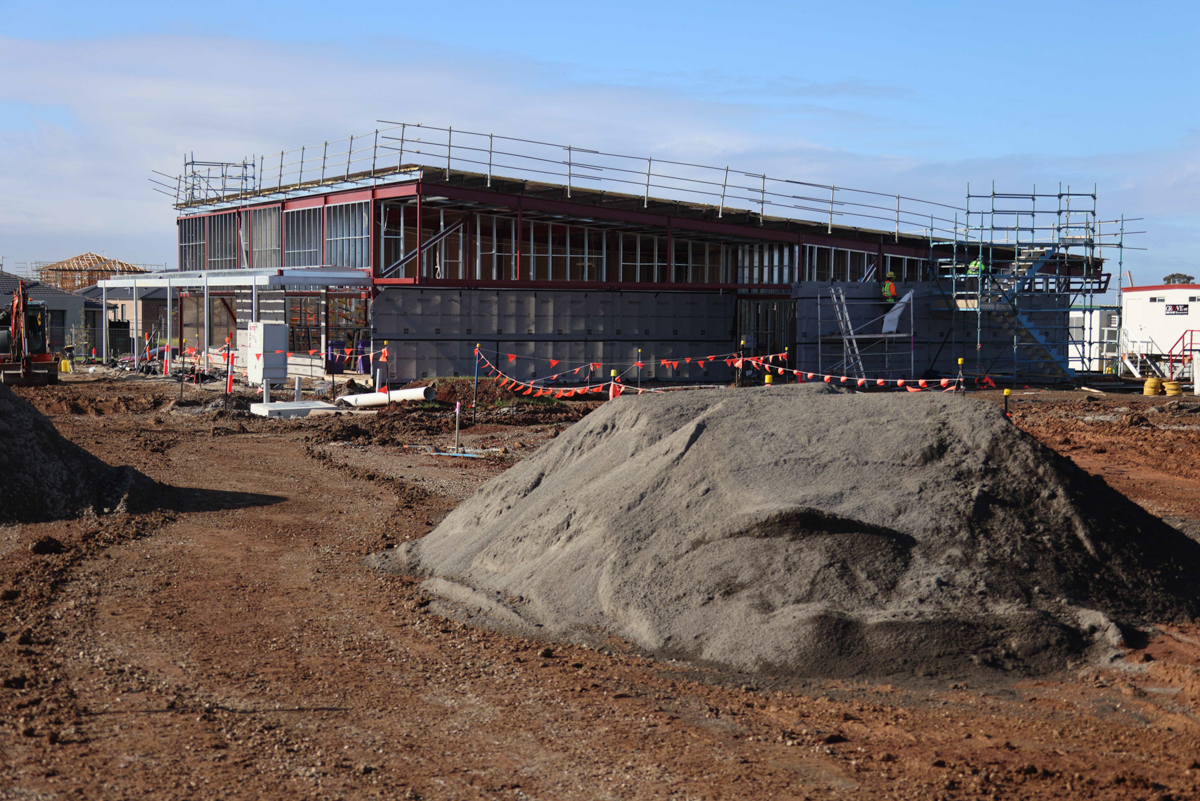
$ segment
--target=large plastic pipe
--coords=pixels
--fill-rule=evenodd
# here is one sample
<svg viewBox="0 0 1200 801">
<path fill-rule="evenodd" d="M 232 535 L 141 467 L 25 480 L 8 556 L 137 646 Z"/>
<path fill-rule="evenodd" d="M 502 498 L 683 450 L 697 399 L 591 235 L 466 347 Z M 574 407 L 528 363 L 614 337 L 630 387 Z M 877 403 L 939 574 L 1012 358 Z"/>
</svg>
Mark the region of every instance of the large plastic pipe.
<svg viewBox="0 0 1200 801">
<path fill-rule="evenodd" d="M 337 401 L 356 407 L 371 407 L 385 405 L 390 402 L 401 401 L 426 401 L 433 400 L 436 391 L 431 387 L 394 390 L 389 392 L 376 392 L 342 396 Z"/>
</svg>

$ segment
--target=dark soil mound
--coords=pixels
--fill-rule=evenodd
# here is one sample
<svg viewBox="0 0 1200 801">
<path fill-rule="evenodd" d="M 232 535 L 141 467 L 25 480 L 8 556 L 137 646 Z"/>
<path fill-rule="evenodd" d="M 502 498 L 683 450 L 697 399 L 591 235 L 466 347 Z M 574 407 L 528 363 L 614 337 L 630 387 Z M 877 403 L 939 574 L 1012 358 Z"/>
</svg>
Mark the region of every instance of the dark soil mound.
<svg viewBox="0 0 1200 801">
<path fill-rule="evenodd" d="M 112 467 L 61 436 L 50 421 L 34 407 L 4 386 L 0 386 L 0 524 L 38 522 L 75 517 L 87 512 L 101 513 L 125 508 L 132 491 L 137 490 L 139 496 L 156 486 L 153 481 L 129 467 Z"/>
<path fill-rule="evenodd" d="M 800 676 L 963 674 L 990 667 L 1034 673 L 1058 669 L 1084 654 L 1100 658 L 1147 623 L 1193 618 L 1200 610 L 1200 546 L 1012 426 L 994 405 L 939 395 L 854 395 L 819 386 L 790 386 L 737 391 L 721 390 L 619 398 L 481 489 L 424 539 L 371 558 L 381 568 L 425 574 L 429 590 L 507 626 L 564 637 L 590 637 L 606 631 L 628 638 L 652 652 L 745 670 Z"/>
</svg>

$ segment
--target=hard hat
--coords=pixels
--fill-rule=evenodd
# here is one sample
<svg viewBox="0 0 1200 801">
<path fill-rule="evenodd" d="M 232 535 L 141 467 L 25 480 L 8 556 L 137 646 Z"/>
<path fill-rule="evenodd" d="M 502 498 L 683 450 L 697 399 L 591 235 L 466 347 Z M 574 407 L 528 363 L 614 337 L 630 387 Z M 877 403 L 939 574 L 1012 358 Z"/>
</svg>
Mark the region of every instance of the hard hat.
<svg viewBox="0 0 1200 801">
<path fill-rule="evenodd" d="M 885 276 L 889 279 L 893 279 L 896 277 L 895 276 L 894 272 L 889 271 Z"/>
</svg>

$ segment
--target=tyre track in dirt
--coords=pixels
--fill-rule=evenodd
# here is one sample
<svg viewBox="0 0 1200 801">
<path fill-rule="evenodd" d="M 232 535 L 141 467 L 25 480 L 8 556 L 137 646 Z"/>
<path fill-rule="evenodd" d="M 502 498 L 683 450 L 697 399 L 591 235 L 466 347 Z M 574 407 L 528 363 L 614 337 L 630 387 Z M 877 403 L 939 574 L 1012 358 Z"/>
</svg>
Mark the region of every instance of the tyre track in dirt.
<svg viewBox="0 0 1200 801">
<path fill-rule="evenodd" d="M 406 484 L 449 486 L 481 481 L 502 465 L 466 468 L 402 449 L 335 449 L 344 470 L 304 456 L 304 426 L 198 422 L 117 412 L 99 418 L 56 416 L 60 431 L 111 463 L 129 463 L 157 479 L 198 493 L 181 497 L 175 512 L 0 529 L 0 590 L 19 588 L 25 594 L 0 604 L 0 668 L 6 680 L 27 673 L 26 686 L 0 688 L 0 798 L 541 798 L 1187 798 L 1200 793 L 1191 759 L 1200 744 L 1192 697 L 1178 687 L 1194 673 L 1195 651 L 1151 643 L 1152 671 L 1093 671 L 1085 677 L 967 688 L 915 683 L 910 688 L 821 682 L 755 688 L 746 680 L 643 659 L 616 641 L 601 651 L 500 635 L 432 614 L 411 579 L 369 573 L 358 564 L 390 525 L 394 537 L 420 536 L 456 501 L 433 494 L 403 510 L 390 484 L 364 478 L 384 463 Z M 49 534 L 68 545 L 64 555 L 34 556 L 27 544 Z M 1193 627 L 1179 627 L 1174 643 L 1200 638 Z"/>
</svg>

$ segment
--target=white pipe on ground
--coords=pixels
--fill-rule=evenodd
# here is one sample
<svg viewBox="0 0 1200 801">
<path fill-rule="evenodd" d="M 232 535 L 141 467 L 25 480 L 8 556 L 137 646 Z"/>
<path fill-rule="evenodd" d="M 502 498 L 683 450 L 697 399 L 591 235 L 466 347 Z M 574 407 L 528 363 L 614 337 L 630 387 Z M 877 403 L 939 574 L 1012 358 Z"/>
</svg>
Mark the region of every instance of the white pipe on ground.
<svg viewBox="0 0 1200 801">
<path fill-rule="evenodd" d="M 433 400 L 436 391 L 431 387 L 395 390 L 388 392 L 374 392 L 343 396 L 338 398 L 338 402 L 344 402 L 353 407 L 371 407 L 385 405 L 390 402 L 401 401 L 426 401 Z"/>
</svg>

